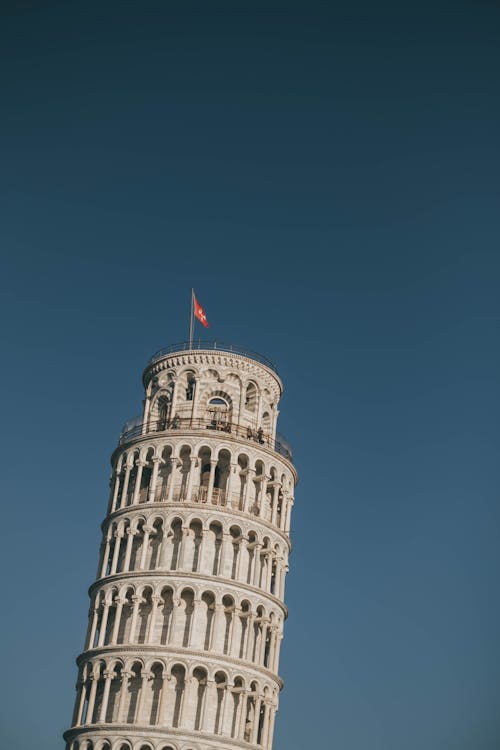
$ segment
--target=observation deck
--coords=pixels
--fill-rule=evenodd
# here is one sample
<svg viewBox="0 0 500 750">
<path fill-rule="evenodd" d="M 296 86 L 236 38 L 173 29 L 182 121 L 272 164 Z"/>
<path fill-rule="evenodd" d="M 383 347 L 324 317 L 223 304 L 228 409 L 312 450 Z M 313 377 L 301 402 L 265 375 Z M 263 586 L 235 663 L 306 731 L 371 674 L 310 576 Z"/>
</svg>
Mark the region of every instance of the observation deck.
<svg viewBox="0 0 500 750">
<path fill-rule="evenodd" d="M 129 441 L 138 437 L 160 433 L 178 433 L 182 431 L 201 432 L 208 435 L 218 432 L 251 441 L 275 451 L 292 463 L 292 450 L 287 440 L 278 433 L 275 440 L 269 436 L 264 435 L 261 430 L 255 430 L 250 427 L 232 423 L 219 421 L 213 417 L 191 419 L 175 417 L 170 420 L 158 420 L 146 423 L 140 421 L 140 416 L 126 422 L 120 434 L 118 444 L 121 447 Z M 213 433 L 206 433 L 207 429 Z"/>
</svg>

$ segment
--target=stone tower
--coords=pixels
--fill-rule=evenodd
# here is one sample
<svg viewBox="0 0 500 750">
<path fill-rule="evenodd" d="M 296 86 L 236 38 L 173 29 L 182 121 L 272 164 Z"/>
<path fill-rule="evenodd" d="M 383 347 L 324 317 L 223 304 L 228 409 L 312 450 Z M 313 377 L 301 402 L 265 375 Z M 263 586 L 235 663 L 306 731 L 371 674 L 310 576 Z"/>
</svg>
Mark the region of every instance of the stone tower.
<svg viewBox="0 0 500 750">
<path fill-rule="evenodd" d="M 192 348 L 182 343 L 157 352 L 142 374 L 145 393 L 143 414 L 125 426 L 112 457 L 113 476 L 96 581 L 91 585 L 89 623 L 84 649 L 77 661 L 79 672 L 72 727 L 64 734 L 68 750 L 212 750 L 271 749 L 281 680 L 278 674 L 279 654 L 285 617 L 284 586 L 288 566 L 290 520 L 296 476 L 288 446 L 275 435 L 282 384 L 272 363 L 261 356 L 235 347 L 203 342 Z"/>
</svg>

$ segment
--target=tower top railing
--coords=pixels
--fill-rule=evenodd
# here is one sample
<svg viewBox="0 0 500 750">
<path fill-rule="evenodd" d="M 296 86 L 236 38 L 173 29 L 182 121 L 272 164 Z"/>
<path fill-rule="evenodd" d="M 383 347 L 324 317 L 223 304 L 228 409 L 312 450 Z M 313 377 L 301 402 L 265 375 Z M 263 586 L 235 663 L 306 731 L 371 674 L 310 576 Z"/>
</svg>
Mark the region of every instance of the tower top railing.
<svg viewBox="0 0 500 750">
<path fill-rule="evenodd" d="M 169 355 L 179 352 L 198 351 L 198 350 L 209 351 L 218 351 L 243 356 L 256 361 L 270 369 L 278 375 L 278 371 L 276 365 L 267 357 L 251 350 L 231 344 L 214 340 L 195 339 L 192 342 L 186 341 L 164 347 L 160 349 L 152 355 L 148 363 L 149 366 Z"/>
<path fill-rule="evenodd" d="M 209 417 L 191 419 L 175 417 L 169 420 L 164 419 L 141 422 L 140 417 L 136 417 L 125 424 L 120 434 L 118 443 L 120 447 L 131 440 L 141 437 L 150 437 L 159 433 L 183 432 L 202 432 L 207 435 L 221 433 L 251 441 L 268 448 L 276 452 L 291 462 L 293 460 L 291 447 L 288 441 L 278 432 L 275 438 L 251 427 L 226 421 L 222 422 Z M 207 434 L 206 430 L 212 431 Z"/>
</svg>

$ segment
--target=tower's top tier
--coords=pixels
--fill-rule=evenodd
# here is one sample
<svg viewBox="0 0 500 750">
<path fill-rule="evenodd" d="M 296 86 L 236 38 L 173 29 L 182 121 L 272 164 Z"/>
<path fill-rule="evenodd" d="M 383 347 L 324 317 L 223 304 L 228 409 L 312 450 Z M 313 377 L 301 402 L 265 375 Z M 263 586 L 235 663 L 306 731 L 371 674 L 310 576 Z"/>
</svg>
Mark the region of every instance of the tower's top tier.
<svg viewBox="0 0 500 750">
<path fill-rule="evenodd" d="M 283 388 L 282 383 L 272 362 L 263 356 L 233 345 L 200 340 L 190 344 L 186 342 L 161 349 L 152 356 L 143 373 L 145 393 L 144 411 L 142 421 L 151 430 L 173 429 L 204 424 L 215 430 L 233 432 L 235 427 L 262 443 L 275 440 L 279 401 Z"/>
</svg>

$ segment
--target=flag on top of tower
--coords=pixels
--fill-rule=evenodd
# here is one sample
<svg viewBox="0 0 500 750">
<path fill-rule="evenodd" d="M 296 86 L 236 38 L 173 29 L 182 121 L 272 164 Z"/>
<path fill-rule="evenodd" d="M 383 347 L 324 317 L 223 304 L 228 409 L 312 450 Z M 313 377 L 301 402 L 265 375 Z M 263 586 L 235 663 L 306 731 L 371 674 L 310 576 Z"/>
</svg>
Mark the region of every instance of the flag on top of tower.
<svg viewBox="0 0 500 750">
<path fill-rule="evenodd" d="M 199 303 L 193 291 L 194 313 L 196 318 L 202 323 L 204 327 L 208 328 L 209 326 L 205 312 L 203 308 Z"/>
</svg>

